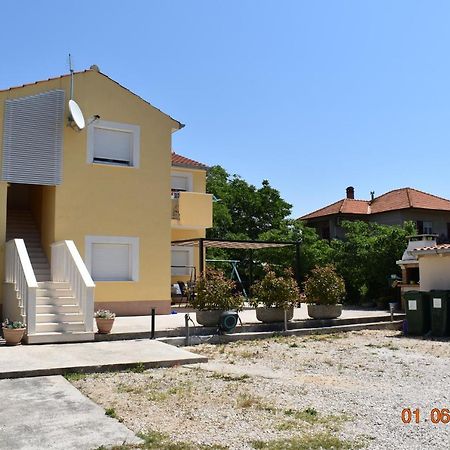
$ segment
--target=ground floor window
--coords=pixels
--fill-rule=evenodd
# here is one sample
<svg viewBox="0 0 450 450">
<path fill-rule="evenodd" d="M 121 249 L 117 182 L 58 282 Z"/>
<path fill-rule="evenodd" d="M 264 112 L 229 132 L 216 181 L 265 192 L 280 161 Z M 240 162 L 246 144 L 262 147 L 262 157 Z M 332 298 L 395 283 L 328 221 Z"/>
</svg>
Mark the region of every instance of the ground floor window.
<svg viewBox="0 0 450 450">
<path fill-rule="evenodd" d="M 86 265 L 94 281 L 138 281 L 139 273 L 139 238 L 133 237 L 99 236 L 86 236 Z"/>
<path fill-rule="evenodd" d="M 193 248 L 188 248 L 180 246 L 171 246 L 171 272 L 172 276 L 189 276 L 193 268 Z"/>
</svg>

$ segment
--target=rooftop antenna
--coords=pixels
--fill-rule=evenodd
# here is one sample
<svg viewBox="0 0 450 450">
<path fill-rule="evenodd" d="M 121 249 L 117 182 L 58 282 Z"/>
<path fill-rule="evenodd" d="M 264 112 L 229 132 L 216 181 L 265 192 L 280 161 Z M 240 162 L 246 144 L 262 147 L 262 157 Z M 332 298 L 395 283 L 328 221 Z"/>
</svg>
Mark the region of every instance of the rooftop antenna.
<svg viewBox="0 0 450 450">
<path fill-rule="evenodd" d="M 72 65 L 72 60 L 70 52 L 69 55 L 69 69 L 71 77 L 70 84 L 70 99 L 73 100 L 73 77 L 74 71 Z"/>
<path fill-rule="evenodd" d="M 71 79 L 70 80 L 70 99 L 68 103 L 69 113 L 70 111 L 69 122 L 70 126 L 76 131 L 80 131 L 85 128 L 85 120 L 82 112 L 78 104 L 73 99 L 74 72 L 72 65 L 72 60 L 70 52 L 69 55 L 69 67 Z"/>
</svg>

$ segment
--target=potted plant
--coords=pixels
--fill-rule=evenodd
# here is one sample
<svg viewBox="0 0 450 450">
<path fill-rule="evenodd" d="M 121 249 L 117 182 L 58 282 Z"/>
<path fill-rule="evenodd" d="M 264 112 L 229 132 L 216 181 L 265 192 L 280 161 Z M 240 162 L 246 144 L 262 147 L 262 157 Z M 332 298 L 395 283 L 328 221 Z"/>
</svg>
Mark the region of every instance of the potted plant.
<svg viewBox="0 0 450 450">
<path fill-rule="evenodd" d="M 195 290 L 195 294 L 191 297 L 190 302 L 191 306 L 197 310 L 196 315 L 196 320 L 200 325 L 212 327 L 217 326 L 222 313 L 229 310 L 238 311 L 242 309 L 243 305 L 243 297 L 235 292 L 235 282 L 227 278 L 222 271 L 215 269 L 209 269 L 196 281 Z"/>
<path fill-rule="evenodd" d="M 109 310 L 97 310 L 94 314 L 98 330 L 98 333 L 103 334 L 107 334 L 111 332 L 115 318 L 115 314 Z"/>
<path fill-rule="evenodd" d="M 342 306 L 341 302 L 346 294 L 344 280 L 337 274 L 333 265 L 326 265 L 322 267 L 316 266 L 306 280 L 304 284 L 304 288 L 307 304 L 308 302 L 308 315 L 313 318 L 318 319 L 333 319 L 339 317 L 342 313 Z"/>
<path fill-rule="evenodd" d="M 265 275 L 263 279 L 255 283 L 253 287 L 253 297 L 252 304 L 256 309 L 256 316 L 259 321 L 266 323 L 280 322 L 284 321 L 285 311 L 287 315 L 287 320 L 292 320 L 294 313 L 294 307 L 298 302 L 300 297 L 300 293 L 296 282 L 293 277 L 291 269 L 285 269 L 283 276 L 277 276 L 273 269 L 268 266 L 265 269 Z"/>
<path fill-rule="evenodd" d="M 20 321 L 10 321 L 7 317 L 2 324 L 2 328 L 3 336 L 6 342 L 6 345 L 18 345 L 23 338 L 25 331 L 26 327 L 24 323 Z"/>
</svg>

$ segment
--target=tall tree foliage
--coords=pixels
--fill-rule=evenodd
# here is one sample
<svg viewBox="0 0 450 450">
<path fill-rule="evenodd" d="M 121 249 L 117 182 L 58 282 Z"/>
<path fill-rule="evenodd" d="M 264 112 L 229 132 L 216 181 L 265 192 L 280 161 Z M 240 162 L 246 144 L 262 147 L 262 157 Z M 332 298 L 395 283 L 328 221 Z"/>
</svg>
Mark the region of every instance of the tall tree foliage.
<svg viewBox="0 0 450 450">
<path fill-rule="evenodd" d="M 274 228 L 278 229 L 284 225 L 291 211 L 292 206 L 281 198 L 279 191 L 270 186 L 268 180 L 263 180 L 260 189 L 250 184 L 237 175 L 230 176 L 221 166 L 215 166 L 210 169 L 207 179 L 207 191 L 216 197 L 213 210 L 214 228 L 208 230 L 207 237 L 258 239 L 261 234 Z"/>
<path fill-rule="evenodd" d="M 301 242 L 300 255 L 300 275 L 303 279 L 316 265 L 322 266 L 330 263 L 335 265 L 338 272 L 345 280 L 348 302 L 358 302 L 363 295 L 372 300 L 393 293 L 389 290 L 388 279 L 390 275 L 400 272 L 395 260 L 400 259 L 407 244 L 407 236 L 415 233 L 414 224 L 408 223 L 402 227 L 381 225 L 359 221 L 344 222 L 345 238 L 341 240 L 334 239 L 330 242 L 319 238 L 315 230 L 298 221 L 290 219 L 291 205 L 282 199 L 279 192 L 271 186 L 267 180 L 263 181 L 260 187 L 255 187 L 236 175 L 230 176 L 221 166 L 214 166 L 209 172 L 207 180 L 207 191 L 213 194 L 216 199 L 213 209 L 214 227 L 207 231 L 207 237 L 227 239 L 240 239 L 282 241 L 297 241 Z M 270 263 L 279 274 L 287 267 L 295 267 L 295 246 L 254 251 L 210 249 L 207 257 L 218 259 L 234 259 L 242 261 L 239 268 L 245 282 L 250 278 L 250 259 L 256 262 L 253 266 L 253 279 L 259 279 L 263 274 L 263 263 Z M 230 266 L 223 263 L 221 268 L 226 270 Z"/>
<path fill-rule="evenodd" d="M 400 269 L 395 262 L 400 259 L 407 245 L 407 236 L 415 233 L 415 225 L 411 222 L 405 223 L 403 227 L 382 225 L 360 221 L 346 221 L 341 224 L 345 232 L 345 239 L 331 241 L 332 255 L 332 261 L 336 266 L 338 271 L 343 277 L 346 283 L 349 300 L 356 301 L 365 296 L 370 299 L 374 299 L 396 293 L 390 290 L 388 281 L 391 274 L 399 274 Z"/>
</svg>

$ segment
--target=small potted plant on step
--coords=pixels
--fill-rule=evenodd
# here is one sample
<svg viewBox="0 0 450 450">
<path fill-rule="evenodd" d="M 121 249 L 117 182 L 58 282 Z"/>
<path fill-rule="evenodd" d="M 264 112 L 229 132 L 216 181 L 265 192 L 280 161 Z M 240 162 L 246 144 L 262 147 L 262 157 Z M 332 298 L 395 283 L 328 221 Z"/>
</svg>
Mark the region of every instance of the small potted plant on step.
<svg viewBox="0 0 450 450">
<path fill-rule="evenodd" d="M 94 317 L 95 317 L 98 330 L 98 333 L 103 334 L 107 334 L 111 332 L 115 318 L 115 314 L 109 310 L 99 310 L 94 313 Z"/>
<path fill-rule="evenodd" d="M 10 321 L 7 317 L 2 324 L 2 328 L 3 336 L 6 342 L 6 345 L 18 345 L 23 338 L 25 331 L 26 327 L 24 323 L 20 321 Z"/>
<path fill-rule="evenodd" d="M 252 290 L 253 295 L 252 304 L 256 309 L 256 316 L 259 321 L 266 323 L 283 322 L 286 312 L 288 321 L 293 319 L 295 305 L 299 302 L 300 294 L 297 284 L 293 277 L 292 271 L 288 269 L 285 270 L 283 276 L 277 276 L 273 269 L 268 266 L 265 269 L 265 275 L 263 279 L 255 283 Z"/>
<path fill-rule="evenodd" d="M 342 306 L 341 302 L 344 298 L 346 294 L 344 280 L 337 274 L 333 265 L 326 265 L 322 267 L 316 266 L 306 280 L 304 284 L 304 288 L 307 304 L 308 302 L 308 315 L 315 319 L 333 319 L 339 317 L 342 313 Z"/>
<path fill-rule="evenodd" d="M 195 288 L 195 292 L 190 301 L 191 306 L 197 310 L 196 315 L 197 322 L 201 325 L 209 327 L 214 327 L 218 325 L 222 313 L 226 311 L 238 311 L 242 309 L 243 305 L 243 297 L 235 292 L 235 282 L 226 278 L 222 271 L 215 269 L 207 269 L 204 275 L 197 280 Z"/>
</svg>

